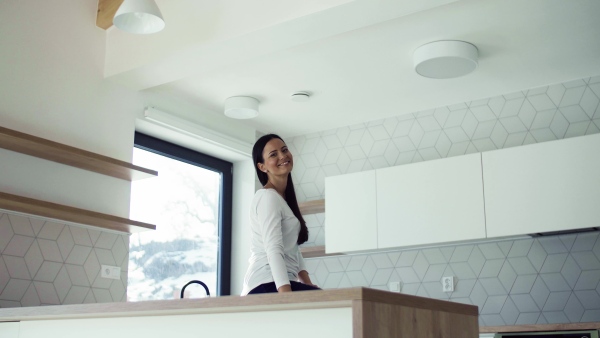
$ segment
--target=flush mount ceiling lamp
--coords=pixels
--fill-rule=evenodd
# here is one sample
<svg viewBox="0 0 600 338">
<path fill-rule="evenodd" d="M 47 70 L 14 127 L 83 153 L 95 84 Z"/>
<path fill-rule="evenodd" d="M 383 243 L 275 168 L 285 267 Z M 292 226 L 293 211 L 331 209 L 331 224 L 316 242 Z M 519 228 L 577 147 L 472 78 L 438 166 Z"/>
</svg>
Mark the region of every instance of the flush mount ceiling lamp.
<svg viewBox="0 0 600 338">
<path fill-rule="evenodd" d="M 155 1 L 153 0 L 124 0 L 113 18 L 113 24 L 118 28 L 127 32 L 137 34 L 150 34 L 158 32 L 165 28 L 165 24 L 162 15 Z"/>
<path fill-rule="evenodd" d="M 249 119 L 258 116 L 259 101 L 253 97 L 243 96 L 236 96 L 226 99 L 225 104 L 224 114 L 228 117 L 238 119 Z"/>
<path fill-rule="evenodd" d="M 438 41 L 426 44 L 416 49 L 413 56 L 415 70 L 420 75 L 428 78 L 441 79 L 448 79 L 463 76 L 475 70 L 478 65 L 478 49 L 472 44 L 461 41 Z"/>
</svg>

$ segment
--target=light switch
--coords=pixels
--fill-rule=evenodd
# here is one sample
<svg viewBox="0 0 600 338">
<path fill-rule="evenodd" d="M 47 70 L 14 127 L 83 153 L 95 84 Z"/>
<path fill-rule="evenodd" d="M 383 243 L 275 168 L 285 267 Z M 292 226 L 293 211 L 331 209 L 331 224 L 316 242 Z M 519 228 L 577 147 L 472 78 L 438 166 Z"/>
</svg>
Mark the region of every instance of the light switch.
<svg viewBox="0 0 600 338">
<path fill-rule="evenodd" d="M 397 281 L 393 282 L 390 282 L 389 285 L 389 291 L 394 292 L 400 292 L 401 290 L 401 282 Z"/>
<path fill-rule="evenodd" d="M 101 268 L 101 276 L 102 278 L 115 279 L 120 279 L 120 272 L 121 274 L 120 268 L 116 266 L 102 265 Z"/>
</svg>

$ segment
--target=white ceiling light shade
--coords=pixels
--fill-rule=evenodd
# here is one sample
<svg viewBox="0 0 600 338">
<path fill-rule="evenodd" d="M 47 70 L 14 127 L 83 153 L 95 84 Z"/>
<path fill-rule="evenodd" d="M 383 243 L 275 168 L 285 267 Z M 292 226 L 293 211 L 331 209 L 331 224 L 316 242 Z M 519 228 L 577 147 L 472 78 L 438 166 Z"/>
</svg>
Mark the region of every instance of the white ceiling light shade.
<svg viewBox="0 0 600 338">
<path fill-rule="evenodd" d="M 127 32 L 137 34 L 151 34 L 161 31 L 166 26 L 159 8 L 154 0 L 124 0 L 113 18 L 113 24 L 118 28 Z"/>
<path fill-rule="evenodd" d="M 225 104 L 224 114 L 228 117 L 238 119 L 249 119 L 258 116 L 258 112 L 259 102 L 256 98 L 245 96 L 235 96 L 226 99 Z"/>
<path fill-rule="evenodd" d="M 467 42 L 459 41 L 438 41 L 426 44 L 416 49 L 413 56 L 414 64 L 416 72 L 422 76 L 429 78 L 440 79 L 456 78 L 467 74 L 475 70 L 478 65 L 478 50 L 474 45 Z"/>
</svg>

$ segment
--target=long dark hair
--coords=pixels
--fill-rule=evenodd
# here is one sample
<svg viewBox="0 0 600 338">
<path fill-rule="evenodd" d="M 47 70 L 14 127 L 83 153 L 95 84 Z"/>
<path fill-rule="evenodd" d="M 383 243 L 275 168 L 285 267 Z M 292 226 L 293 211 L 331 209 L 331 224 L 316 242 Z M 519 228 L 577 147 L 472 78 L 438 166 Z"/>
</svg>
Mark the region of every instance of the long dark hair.
<svg viewBox="0 0 600 338">
<path fill-rule="evenodd" d="M 308 239 L 308 230 L 306 223 L 301 214 L 296 197 L 291 173 L 289 173 L 285 194 L 285 198 L 286 202 L 300 223 L 301 228 L 298 235 L 297 244 L 304 244 Z M 257 163 L 264 163 L 263 152 L 264 148 L 269 141 L 275 138 L 279 139 L 283 141 L 283 139 L 277 135 L 273 134 L 268 134 L 259 138 L 255 143 L 253 147 L 252 153 L 254 166 L 259 180 L 263 186 L 267 184 L 268 180 L 268 175 L 260 170 L 258 168 Z"/>
</svg>

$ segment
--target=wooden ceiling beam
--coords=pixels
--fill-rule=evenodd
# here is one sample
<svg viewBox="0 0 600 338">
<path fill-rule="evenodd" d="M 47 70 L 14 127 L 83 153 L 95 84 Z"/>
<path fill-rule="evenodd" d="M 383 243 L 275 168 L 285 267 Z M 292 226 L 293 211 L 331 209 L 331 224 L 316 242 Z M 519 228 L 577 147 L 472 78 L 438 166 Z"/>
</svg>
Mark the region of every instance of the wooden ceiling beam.
<svg viewBox="0 0 600 338">
<path fill-rule="evenodd" d="M 116 12 L 124 0 L 98 0 L 98 6 L 96 24 L 99 27 L 105 30 L 113 25 L 113 19 Z"/>
</svg>

